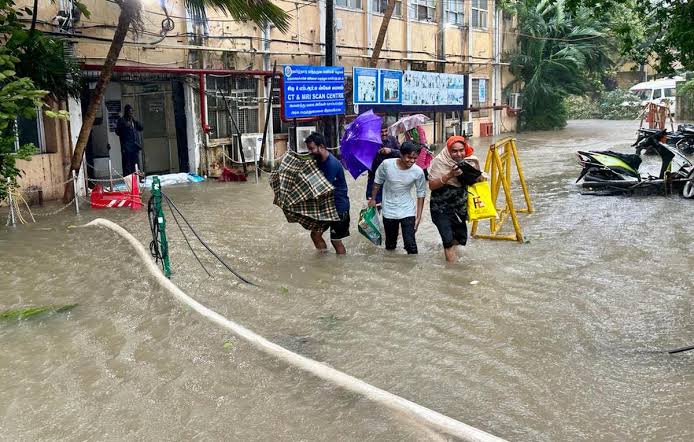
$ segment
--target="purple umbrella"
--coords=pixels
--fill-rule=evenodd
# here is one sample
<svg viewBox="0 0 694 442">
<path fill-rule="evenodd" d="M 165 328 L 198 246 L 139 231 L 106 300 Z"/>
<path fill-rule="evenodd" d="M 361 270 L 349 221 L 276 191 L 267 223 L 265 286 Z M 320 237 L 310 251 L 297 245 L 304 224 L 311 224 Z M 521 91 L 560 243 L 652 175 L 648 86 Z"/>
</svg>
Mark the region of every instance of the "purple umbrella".
<svg viewBox="0 0 694 442">
<path fill-rule="evenodd" d="M 342 163 L 356 180 L 363 172 L 370 169 L 374 159 L 382 145 L 381 130 L 382 118 L 374 114 L 372 109 L 358 116 L 352 123 L 345 127 L 345 132 L 341 142 L 341 153 Z"/>
</svg>

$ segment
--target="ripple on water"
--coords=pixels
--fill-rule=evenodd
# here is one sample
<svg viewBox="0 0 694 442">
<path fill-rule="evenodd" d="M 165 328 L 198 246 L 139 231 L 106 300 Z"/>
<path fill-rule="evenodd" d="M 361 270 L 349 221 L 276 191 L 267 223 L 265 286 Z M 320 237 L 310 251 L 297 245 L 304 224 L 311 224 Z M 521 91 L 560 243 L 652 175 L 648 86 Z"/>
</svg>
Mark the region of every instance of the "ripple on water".
<svg viewBox="0 0 694 442">
<path fill-rule="evenodd" d="M 212 275 L 209 279 L 186 248 L 180 233 L 170 225 L 173 281 L 195 298 L 282 345 L 472 425 L 513 440 L 642 439 L 691 439 L 694 429 L 689 422 L 694 401 L 691 354 L 668 356 L 662 350 L 690 344 L 693 338 L 691 202 L 675 197 L 591 197 L 580 195 L 573 183 L 580 169 L 574 159 L 575 150 L 600 147 L 611 137 L 619 150 L 628 151 L 636 125 L 623 122 L 573 122 L 564 131 L 521 134 L 519 146 L 536 213 L 520 217 L 528 244 L 472 240 L 460 253 L 460 264 L 444 265 L 438 237 L 427 210 L 418 237 L 420 256 L 386 253 L 359 237 L 353 224 L 346 257 L 316 255 L 305 231 L 285 222 L 266 185 L 219 183 L 173 187 L 166 190 L 203 236 L 234 268 L 262 286 L 254 289 L 240 283 L 195 246 Z M 154 284 L 116 236 L 100 230 L 66 230 L 66 225 L 82 223 L 105 212 L 87 210 L 77 218 L 66 213 L 53 219 L 50 232 L 29 226 L 0 232 L 0 245 L 13 253 L 1 255 L 2 307 L 30 303 L 80 302 L 78 309 L 66 316 L 0 327 L 0 346 L 14 357 L 0 359 L 0 395 L 9 399 L 0 405 L 5 434 L 18 439 L 56 438 L 169 439 L 261 439 L 420 440 L 438 437 L 369 402 L 319 381 L 263 355 L 184 308 Z M 149 241 L 144 212 L 114 211 L 107 213 L 145 243 Z M 361 206 L 363 178 L 356 182 L 350 179 L 353 220 Z"/>
</svg>

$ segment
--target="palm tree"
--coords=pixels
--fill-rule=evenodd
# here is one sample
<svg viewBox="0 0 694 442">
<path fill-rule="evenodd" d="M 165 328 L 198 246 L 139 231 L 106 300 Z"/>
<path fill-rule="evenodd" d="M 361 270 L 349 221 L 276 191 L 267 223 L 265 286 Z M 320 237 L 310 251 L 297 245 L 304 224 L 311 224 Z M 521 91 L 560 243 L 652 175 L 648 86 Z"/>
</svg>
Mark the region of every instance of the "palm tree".
<svg viewBox="0 0 694 442">
<path fill-rule="evenodd" d="M 95 89 L 91 97 L 87 110 L 83 116 L 83 122 L 73 154 L 71 164 L 71 170 L 76 172 L 80 169 L 83 156 L 97 111 L 101 103 L 106 87 L 110 81 L 113 69 L 116 64 L 127 34 L 131 30 L 136 32 L 142 28 L 141 17 L 142 5 L 140 0 L 113 0 L 120 8 L 120 12 L 118 22 L 111 45 Z M 289 17 L 287 13 L 269 0 L 184 0 L 185 7 L 196 18 L 205 19 L 207 6 L 216 9 L 240 21 L 249 21 L 261 26 L 271 23 L 281 31 L 286 32 L 289 27 Z M 68 185 L 65 192 L 66 197 L 72 186 Z"/>
<path fill-rule="evenodd" d="M 572 15 L 565 12 L 563 0 L 525 0 L 515 4 L 515 10 L 518 15 L 519 24 L 518 49 L 510 54 L 510 71 L 516 78 L 507 88 L 512 88 L 514 84 L 521 84 L 523 96 L 523 111 L 521 115 L 521 126 L 528 129 L 551 129 L 566 126 L 567 113 L 563 101 L 566 96 L 584 93 L 589 85 L 588 78 L 591 73 L 603 71 L 613 64 L 607 54 L 611 45 L 605 34 L 597 30 L 606 27 L 588 9 L 581 9 Z"/>
</svg>

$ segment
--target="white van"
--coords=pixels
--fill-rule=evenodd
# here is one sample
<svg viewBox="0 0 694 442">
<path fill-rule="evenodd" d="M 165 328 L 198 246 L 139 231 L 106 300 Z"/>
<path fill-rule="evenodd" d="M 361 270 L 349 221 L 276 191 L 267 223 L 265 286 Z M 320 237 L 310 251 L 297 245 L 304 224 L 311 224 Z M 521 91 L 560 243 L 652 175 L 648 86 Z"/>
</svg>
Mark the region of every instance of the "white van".
<svg viewBox="0 0 694 442">
<path fill-rule="evenodd" d="M 676 83 L 680 81 L 684 81 L 683 77 L 675 76 L 677 77 L 659 79 L 640 83 L 633 86 L 628 90 L 640 98 L 641 104 L 645 106 L 647 103 L 664 104 L 669 103 L 671 112 L 674 114 L 676 101 L 675 93 L 676 89 Z"/>
</svg>

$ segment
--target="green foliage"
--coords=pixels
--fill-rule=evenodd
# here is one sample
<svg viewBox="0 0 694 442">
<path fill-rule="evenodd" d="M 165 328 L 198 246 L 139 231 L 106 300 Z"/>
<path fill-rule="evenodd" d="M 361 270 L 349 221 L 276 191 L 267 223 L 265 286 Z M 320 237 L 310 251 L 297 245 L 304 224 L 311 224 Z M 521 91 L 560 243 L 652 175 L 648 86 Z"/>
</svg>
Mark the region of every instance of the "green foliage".
<svg viewBox="0 0 694 442">
<path fill-rule="evenodd" d="M 604 71 L 613 64 L 608 56 L 609 42 L 606 35 L 600 30 L 605 28 L 605 23 L 596 17 L 588 9 L 581 9 L 572 14 L 565 11 L 563 0 L 522 0 L 510 6 L 518 16 L 519 25 L 518 50 L 508 54 L 511 71 L 517 79 L 508 88 L 513 88 L 516 83 L 520 84 L 523 97 L 523 111 L 521 115 L 521 129 L 542 130 L 565 127 L 567 112 L 563 99 L 570 95 L 584 94 L 591 86 L 591 74 Z"/>
<path fill-rule="evenodd" d="M 619 89 L 612 90 L 614 91 L 605 92 L 594 98 L 583 96 L 573 96 L 567 97 L 565 101 L 569 119 L 597 119 L 624 120 L 635 119 L 640 115 L 642 108 L 639 98 L 631 93 L 627 90 Z"/>
<path fill-rule="evenodd" d="M 203 19 L 206 17 L 205 8 L 211 8 L 216 9 L 233 18 L 240 21 L 249 21 L 263 27 L 265 23 L 272 23 L 276 28 L 282 32 L 287 32 L 290 26 L 288 13 L 278 6 L 269 0 L 184 0 L 184 4 L 193 16 Z"/>
<path fill-rule="evenodd" d="M 21 320 L 38 317 L 39 316 L 50 313 L 60 313 L 70 311 L 79 304 L 68 304 L 66 305 L 29 306 L 27 306 L 6 310 L 0 312 L 0 320 Z"/>
<path fill-rule="evenodd" d="M 28 20 L 34 16 L 34 11 L 30 8 L 22 8 L 17 6 L 15 0 L 0 0 L 0 34 L 6 37 L 4 43 L 4 53 L 16 56 L 15 68 L 17 76 L 31 78 L 35 85 L 40 89 L 48 90 L 56 99 L 64 99 L 69 96 L 79 97 L 81 90 L 81 72 L 78 61 L 65 52 L 64 40 L 48 36 L 37 30 L 28 30 L 21 20 Z"/>
<path fill-rule="evenodd" d="M 0 0 L 0 34 L 5 37 L 4 44 L 0 49 L 0 200 L 5 199 L 8 191 L 8 178 L 10 187 L 15 186 L 17 178 L 23 173 L 16 166 L 16 159 L 29 160 L 37 149 L 33 144 L 21 145 L 16 151 L 15 123 L 18 116 L 29 119 L 42 118 L 41 112 L 37 113 L 37 109 L 45 109 L 45 115 L 54 118 L 68 118 L 67 111 L 50 111 L 43 100 L 50 90 L 55 98 L 63 99 L 70 95 L 79 97 L 80 91 L 79 77 L 80 71 L 76 61 L 66 56 L 62 40 L 49 37 L 37 31 L 26 30 L 21 21 L 33 16 L 34 11 L 29 8 L 18 8 L 14 0 Z"/>
<path fill-rule="evenodd" d="M 16 159 L 29 159 L 31 154 L 37 149 L 31 144 L 20 146 L 19 150 L 15 152 L 16 142 L 14 131 L 17 115 L 26 118 L 33 118 L 36 114 L 36 109 L 44 106 L 43 99 L 47 92 L 36 88 L 31 79 L 18 77 L 14 74 L 15 63 L 19 62 L 15 56 L 7 54 L 3 47 L 0 51 L 0 71 L 4 75 L 0 82 L 0 200 L 7 198 L 8 177 L 10 186 L 15 186 L 17 177 L 22 173 L 16 166 Z"/>
<path fill-rule="evenodd" d="M 694 98 L 694 79 L 692 79 L 677 87 L 677 95 L 680 96 L 685 96 L 689 97 Z"/>
<path fill-rule="evenodd" d="M 673 74 L 677 69 L 694 70 L 694 0 L 667 0 L 663 1 L 643 0 L 566 0 L 567 10 L 576 11 L 582 8 L 590 8 L 597 14 L 610 15 L 614 24 L 612 30 L 618 39 L 621 53 L 637 63 L 647 63 L 650 57 L 655 57 L 654 67 L 660 72 L 666 74 Z"/>
</svg>

